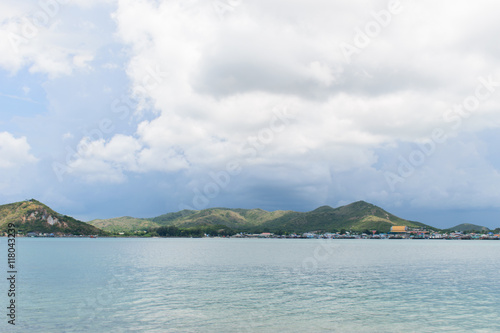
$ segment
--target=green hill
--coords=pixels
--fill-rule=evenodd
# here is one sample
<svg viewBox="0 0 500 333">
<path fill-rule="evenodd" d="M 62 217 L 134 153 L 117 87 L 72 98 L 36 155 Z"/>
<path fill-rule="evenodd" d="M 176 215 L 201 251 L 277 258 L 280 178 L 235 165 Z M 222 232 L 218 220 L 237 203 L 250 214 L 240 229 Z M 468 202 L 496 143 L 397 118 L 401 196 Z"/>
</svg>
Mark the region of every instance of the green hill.
<svg viewBox="0 0 500 333">
<path fill-rule="evenodd" d="M 376 230 L 380 232 L 388 232 L 391 226 L 398 225 L 404 225 L 412 227 L 426 227 L 434 229 L 421 223 L 405 220 L 387 212 L 381 208 L 363 201 L 359 201 L 354 203 L 336 208 L 325 206 L 320 207 L 310 212 L 278 211 L 269 212 L 261 209 L 243 209 L 211 208 L 198 211 L 188 210 L 165 214 L 154 218 L 140 219 L 127 217 L 104 220 L 95 220 L 88 223 L 110 232 L 139 230 L 149 226 L 173 226 L 183 228 L 222 225 L 237 231 L 253 232 L 300 233 L 311 231 L 334 232 L 342 229 L 355 231 Z"/>
<path fill-rule="evenodd" d="M 105 235 L 105 232 L 91 225 L 68 216 L 60 214 L 56 212 L 47 206 L 33 199 L 29 200 L 0 206 L 0 232 L 6 232 L 9 223 L 15 223 L 18 233 L 29 233 L 29 232 L 62 234 L 83 235 Z"/>
<path fill-rule="evenodd" d="M 239 209 L 217 208 L 212 208 L 199 211 L 184 211 L 185 213 L 180 215 L 177 219 L 169 220 L 167 224 L 163 225 L 171 225 L 179 227 L 190 227 L 214 225 L 223 225 L 231 228 L 235 230 L 246 230 L 254 228 L 279 217 L 280 217 L 287 212 L 281 211 L 268 212 L 261 209 Z"/>
<path fill-rule="evenodd" d="M 355 231 L 374 230 L 381 232 L 388 232 L 391 226 L 399 225 L 403 225 L 411 227 L 430 227 L 421 223 L 405 220 L 387 212 L 379 207 L 363 201 L 359 201 L 354 203 L 336 208 L 328 206 L 323 206 L 306 213 L 291 212 L 275 220 L 267 222 L 263 226 L 270 230 L 279 230 L 291 232 L 321 231 L 326 232 L 340 231 L 342 229 Z"/>
<path fill-rule="evenodd" d="M 108 219 L 98 219 L 88 222 L 89 224 L 94 226 L 105 231 L 114 233 L 125 232 L 131 232 L 139 230 L 144 230 L 161 226 L 161 225 L 150 220 L 141 218 L 135 218 L 127 216 L 123 217 L 120 217 Z"/>
<path fill-rule="evenodd" d="M 173 224 L 176 221 L 181 220 L 184 218 L 197 213 L 199 211 L 191 210 L 182 210 L 182 211 L 164 214 L 157 217 L 152 218 L 148 219 L 150 220 L 161 225 L 165 226 Z"/>
<path fill-rule="evenodd" d="M 455 231 L 461 231 L 459 232 L 468 231 L 488 231 L 490 230 L 486 227 L 478 225 L 466 223 L 463 223 L 448 229 L 446 230 Z"/>
</svg>

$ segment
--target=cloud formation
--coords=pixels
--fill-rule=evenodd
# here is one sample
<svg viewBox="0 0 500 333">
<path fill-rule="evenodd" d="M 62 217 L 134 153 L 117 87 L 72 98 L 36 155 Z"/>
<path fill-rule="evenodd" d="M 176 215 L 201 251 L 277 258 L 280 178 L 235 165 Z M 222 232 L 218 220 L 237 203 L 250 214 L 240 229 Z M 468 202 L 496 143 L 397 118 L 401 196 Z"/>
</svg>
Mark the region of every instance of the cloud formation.
<svg viewBox="0 0 500 333">
<path fill-rule="evenodd" d="M 27 141 L 26 137 L 16 138 L 11 134 L 7 132 L 0 132 L 0 169 L 13 169 L 18 168 L 26 164 L 34 163 L 38 160 L 29 152 L 31 148 Z"/>
<path fill-rule="evenodd" d="M 74 70 L 91 69 L 89 63 L 93 60 L 97 49 L 106 39 L 94 37 L 98 32 L 95 25 L 86 19 L 86 15 L 79 15 L 73 11 L 75 7 L 84 12 L 92 6 L 90 2 L 86 3 L 81 1 L 71 0 L 45 0 L 40 2 L 28 1 L 5 4 L 0 4 L 0 66 L 13 73 L 17 72 L 24 67 L 28 67 L 31 73 L 40 73 L 55 77 L 72 74 Z M 101 5 L 105 4 L 109 1 L 104 1 Z"/>
<path fill-rule="evenodd" d="M 21 4 L 1 5 L 0 66 L 14 75 L 23 71 L 46 75 L 45 89 L 49 92 L 47 116 L 39 118 L 65 125 L 52 129 L 62 141 L 51 143 L 60 153 L 45 153 L 42 165 L 58 165 L 57 177 L 63 189 L 75 180 L 91 188 L 121 186 L 124 193 L 136 193 L 140 182 L 168 184 L 154 193 L 167 189 L 168 210 L 174 210 L 183 205 L 192 205 L 197 195 L 206 196 L 205 206 L 221 205 L 242 207 L 260 205 L 270 209 L 290 208 L 307 210 L 323 204 L 337 205 L 363 199 L 388 207 L 434 208 L 498 208 L 499 165 L 494 157 L 495 141 L 484 134 L 496 131 L 500 125 L 500 71 L 495 40 L 500 24 L 494 14 L 500 5 L 490 0 L 476 2 L 460 1 L 307 1 L 141 1 L 121 0 L 101 2 L 52 1 L 52 7 Z M 12 46 L 12 32 L 22 37 L 28 27 L 25 18 L 33 22 L 40 10 L 49 18 L 38 29 L 35 37 L 18 40 L 17 51 Z M 227 172 L 229 164 L 241 171 L 231 176 L 228 185 L 218 184 L 212 175 Z M 79 125 L 64 117 L 65 113 L 81 120 Z M 204 191 L 219 186 L 216 196 Z M 110 124 L 109 131 L 99 130 L 102 123 Z"/>
</svg>

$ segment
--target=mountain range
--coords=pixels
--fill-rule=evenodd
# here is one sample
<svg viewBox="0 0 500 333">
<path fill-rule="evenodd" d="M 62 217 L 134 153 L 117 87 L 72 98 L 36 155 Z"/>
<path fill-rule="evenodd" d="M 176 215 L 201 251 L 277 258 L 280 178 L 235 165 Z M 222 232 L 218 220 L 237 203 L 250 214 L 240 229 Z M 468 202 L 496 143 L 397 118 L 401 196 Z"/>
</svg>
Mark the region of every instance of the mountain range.
<svg viewBox="0 0 500 333">
<path fill-rule="evenodd" d="M 272 232 L 277 233 L 290 232 L 301 233 L 311 231 L 319 231 L 326 232 L 341 231 L 342 229 L 355 231 L 376 230 L 380 232 L 388 232 L 391 226 L 398 225 L 403 225 L 411 227 L 426 227 L 430 229 L 436 229 L 425 224 L 400 218 L 372 204 L 363 201 L 359 201 L 354 203 L 336 208 L 328 206 L 323 206 L 309 212 L 284 211 L 280 210 L 271 212 L 260 209 L 244 209 L 212 208 L 201 210 L 185 210 L 178 212 L 165 214 L 152 218 L 140 218 L 124 217 L 94 220 L 88 223 L 109 232 L 129 231 L 166 226 L 173 226 L 181 228 L 187 228 L 218 225 L 228 227 L 235 231 L 258 232 Z"/>
<path fill-rule="evenodd" d="M 203 227 L 213 227 L 218 226 L 228 228 L 236 232 L 248 232 L 252 233 L 271 232 L 279 234 L 288 233 L 300 233 L 312 231 L 322 232 L 351 231 L 361 232 L 375 230 L 379 232 L 389 232 L 391 226 L 425 227 L 430 230 L 440 230 L 431 226 L 418 222 L 403 219 L 392 214 L 379 207 L 364 201 L 359 201 L 336 208 L 328 206 L 323 206 L 308 212 L 299 212 L 287 210 L 267 211 L 260 209 L 244 209 L 212 208 L 200 210 L 185 210 L 166 214 L 151 218 L 136 218 L 127 216 L 107 219 L 97 219 L 86 223 L 56 212 L 39 201 L 33 199 L 0 206 L 0 232 L 5 232 L 9 223 L 13 222 L 20 233 L 36 232 L 41 233 L 53 233 L 57 235 L 103 235 L 121 233 L 129 233 L 171 226 L 183 229 Z M 462 224 L 449 229 L 458 231 L 481 230 L 489 230 L 485 227 L 468 224 Z"/>
</svg>

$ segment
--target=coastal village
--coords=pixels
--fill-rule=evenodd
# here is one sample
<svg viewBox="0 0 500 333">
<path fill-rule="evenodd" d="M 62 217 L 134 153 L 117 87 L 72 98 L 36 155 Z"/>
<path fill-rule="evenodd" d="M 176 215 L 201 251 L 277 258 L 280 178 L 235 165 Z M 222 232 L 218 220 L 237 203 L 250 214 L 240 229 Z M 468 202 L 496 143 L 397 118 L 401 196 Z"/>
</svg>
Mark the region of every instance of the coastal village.
<svg viewBox="0 0 500 333">
<path fill-rule="evenodd" d="M 218 235 L 204 234 L 204 237 L 211 238 L 260 238 L 289 239 L 418 239 L 470 240 L 500 240 L 500 233 L 495 233 L 491 231 L 475 232 L 471 232 L 455 231 L 451 232 L 443 231 L 432 231 L 422 228 L 410 228 L 406 226 L 395 226 L 387 233 L 378 233 L 375 229 L 369 233 L 344 230 L 334 233 L 325 233 L 314 231 L 303 233 L 292 233 L 283 235 L 267 232 L 253 234 L 241 232 L 233 235 L 228 235 L 222 236 Z M 78 235 L 55 233 L 49 233 L 29 232 L 25 234 L 20 233 L 15 236 L 20 237 L 86 237 L 95 238 L 104 236 L 93 235 Z M 148 231 L 136 232 L 132 235 L 126 235 L 122 232 L 114 235 L 105 236 L 103 237 L 147 237 L 160 238 L 158 237 L 149 235 Z"/>
<path fill-rule="evenodd" d="M 254 234 L 240 233 L 230 237 L 235 238 L 285 238 L 308 239 L 434 239 L 457 240 L 500 240 L 500 233 L 486 232 L 482 233 L 457 231 L 455 232 L 443 232 L 429 231 L 425 229 L 414 228 L 410 228 L 406 226 L 394 226 L 389 233 L 378 233 L 375 229 L 370 233 L 361 233 L 349 231 L 346 231 L 338 233 L 330 233 L 310 232 L 299 234 L 279 235 L 267 232 L 267 233 Z M 210 235 L 205 236 L 210 237 Z"/>
</svg>

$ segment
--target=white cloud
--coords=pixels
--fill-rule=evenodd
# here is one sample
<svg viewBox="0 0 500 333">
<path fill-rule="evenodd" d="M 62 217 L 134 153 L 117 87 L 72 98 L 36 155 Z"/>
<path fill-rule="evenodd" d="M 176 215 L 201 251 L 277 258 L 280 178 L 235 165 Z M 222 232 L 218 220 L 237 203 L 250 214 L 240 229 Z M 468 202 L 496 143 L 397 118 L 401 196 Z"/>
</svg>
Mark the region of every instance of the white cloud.
<svg viewBox="0 0 500 333">
<path fill-rule="evenodd" d="M 83 6 L 83 2 L 77 1 L 55 1 L 50 2 L 5 4 L 0 4 L 0 67 L 14 73 L 25 67 L 29 68 L 31 72 L 47 74 L 51 77 L 71 74 L 73 70 L 80 68 L 88 68 L 88 64 L 93 58 L 98 49 L 109 37 L 105 35 L 97 36 L 100 32 L 95 30 L 95 26 L 89 21 L 95 19 L 91 13 L 92 4 L 88 3 Z M 89 13 L 89 19 L 86 21 L 86 12 L 72 13 L 75 6 L 84 7 Z"/>
<path fill-rule="evenodd" d="M 320 2 L 284 4 L 279 1 L 266 2 L 265 10 L 259 3 L 246 3 L 225 14 L 222 20 L 212 7 L 201 6 L 197 11 L 174 2 L 134 2 L 122 0 L 114 16 L 118 29 L 118 36 L 131 48 L 132 54 L 127 71 L 133 83 L 133 91 L 144 99 L 139 108 L 152 108 L 160 112 L 157 118 L 140 124 L 134 137 L 126 138 L 131 142 L 129 160 L 123 161 L 112 158 L 112 143 L 99 143 L 106 154 L 93 153 L 92 158 L 119 166 L 120 170 L 143 172 L 158 170 L 167 172 L 188 168 L 218 168 L 230 159 L 243 159 L 249 165 L 288 165 L 303 171 L 298 160 L 326 165 L 337 172 L 343 172 L 352 168 L 368 168 L 378 161 L 373 149 L 398 142 L 415 142 L 427 138 L 435 127 L 446 125 L 442 116 L 453 103 L 460 102 L 475 90 L 478 76 L 493 73 L 498 67 L 494 61 L 485 67 L 471 51 L 457 53 L 454 49 L 463 42 L 460 34 L 466 30 L 464 11 L 455 11 L 453 15 L 444 15 L 451 4 L 442 5 L 426 2 L 416 4 L 404 3 L 402 13 L 393 17 L 390 25 L 356 56 L 352 65 L 347 65 L 338 47 L 341 42 L 352 42 L 357 28 L 374 19 L 371 13 L 387 9 L 387 2 L 359 2 L 343 5 Z M 273 134 L 273 138 L 249 160 L 241 151 L 241 147 L 267 129 L 275 106 L 292 107 L 297 118 L 285 131 Z M 499 108 L 498 97 L 487 100 L 489 111 Z M 493 125 L 470 119 L 476 130 Z M 451 24 L 455 29 L 440 28 Z M 422 14 L 430 10 L 431 18 Z M 496 113 L 489 112 L 489 117 L 496 117 Z M 300 12 L 300 19 L 293 16 Z"/>
<path fill-rule="evenodd" d="M 106 63 L 102 65 L 102 68 L 112 70 L 119 68 L 120 67 L 116 64 L 112 63 Z"/>
<path fill-rule="evenodd" d="M 109 163 L 105 161 L 96 159 L 81 159 L 77 160 L 69 165 L 70 169 L 69 168 L 70 173 L 75 174 L 82 178 L 86 181 L 90 183 L 122 183 L 127 180 L 120 167 L 116 167 Z"/>
<path fill-rule="evenodd" d="M 102 182 L 119 183 L 126 180 L 123 171 L 130 170 L 137 170 L 136 161 L 136 154 L 140 147 L 133 138 L 120 135 L 116 135 L 111 141 L 107 143 L 103 140 L 91 141 L 87 138 L 81 140 L 78 147 L 78 154 L 76 159 L 68 164 L 68 171 L 72 174 L 80 176 L 91 182 Z"/>
<path fill-rule="evenodd" d="M 0 132 L 0 169 L 14 169 L 22 166 L 26 164 L 34 163 L 38 160 L 34 156 L 29 153 L 31 148 L 27 141 L 26 137 L 16 138 L 11 134 L 7 132 Z"/>
<path fill-rule="evenodd" d="M 88 63 L 92 61 L 94 58 L 94 56 L 89 54 L 82 54 L 78 55 L 75 55 L 73 58 L 73 64 L 78 68 L 85 68 L 89 69 L 91 68 L 89 64 Z"/>
</svg>

